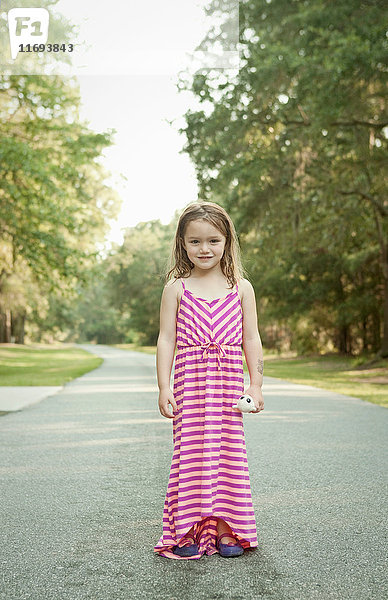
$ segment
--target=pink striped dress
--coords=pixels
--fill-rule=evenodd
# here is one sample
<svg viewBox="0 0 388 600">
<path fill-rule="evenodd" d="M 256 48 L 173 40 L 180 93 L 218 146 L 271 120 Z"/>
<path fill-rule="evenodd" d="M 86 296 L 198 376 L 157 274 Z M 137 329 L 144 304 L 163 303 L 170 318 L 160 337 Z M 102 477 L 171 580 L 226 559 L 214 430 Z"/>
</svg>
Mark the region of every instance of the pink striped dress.
<svg viewBox="0 0 388 600">
<path fill-rule="evenodd" d="M 177 559 L 199 558 L 205 553 L 210 555 L 216 552 L 216 518 L 220 517 L 229 524 L 240 544 L 245 548 L 258 546 L 255 518 L 252 502 L 243 424 L 243 414 L 232 407 L 244 390 L 242 354 L 242 311 L 238 287 L 224 297 L 210 301 L 195 296 L 187 289 L 181 279 L 183 290 L 177 314 L 177 350 L 175 361 L 173 390 L 178 409 L 173 420 L 173 456 L 164 506 L 162 535 L 153 550 L 162 556 Z M 173 553 L 173 548 L 193 526 L 199 549 L 197 555 L 190 557 L 181 557 Z"/>
</svg>

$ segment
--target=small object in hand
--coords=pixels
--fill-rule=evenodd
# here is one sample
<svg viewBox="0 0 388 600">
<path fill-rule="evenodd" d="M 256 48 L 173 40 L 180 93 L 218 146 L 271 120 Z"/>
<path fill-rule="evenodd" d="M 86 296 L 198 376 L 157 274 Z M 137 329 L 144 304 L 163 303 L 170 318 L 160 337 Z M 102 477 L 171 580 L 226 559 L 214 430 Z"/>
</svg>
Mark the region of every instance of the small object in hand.
<svg viewBox="0 0 388 600">
<path fill-rule="evenodd" d="M 237 404 L 233 407 L 239 409 L 242 413 L 247 413 L 251 412 L 255 410 L 255 405 L 252 397 L 246 394 L 244 394 L 238 399 Z"/>
</svg>

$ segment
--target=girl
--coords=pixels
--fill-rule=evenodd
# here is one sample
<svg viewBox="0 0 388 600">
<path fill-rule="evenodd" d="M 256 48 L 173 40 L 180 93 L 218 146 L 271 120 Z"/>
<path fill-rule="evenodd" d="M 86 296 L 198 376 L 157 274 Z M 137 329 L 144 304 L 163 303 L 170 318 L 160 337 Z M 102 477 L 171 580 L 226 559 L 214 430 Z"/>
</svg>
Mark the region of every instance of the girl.
<svg viewBox="0 0 388 600">
<path fill-rule="evenodd" d="M 205 553 L 210 555 L 216 552 L 225 557 L 239 556 L 248 548 L 258 546 L 251 493 L 244 434 L 242 413 L 233 406 L 244 391 L 242 343 L 250 376 L 250 385 L 245 392 L 253 397 L 256 414 L 265 408 L 261 390 L 263 375 L 263 353 L 258 329 L 254 291 L 249 281 L 243 278 L 237 237 L 231 219 L 223 208 L 213 202 L 191 203 L 179 218 L 172 257 L 173 268 L 166 275 L 167 283 L 162 293 L 156 363 L 159 389 L 159 410 L 164 417 L 173 419 L 173 456 L 163 514 L 163 533 L 154 550 L 162 556 L 177 559 L 198 559 Z M 170 377 L 176 344 L 173 392 L 170 388 Z M 176 278 L 169 282 L 170 274 Z"/>
</svg>

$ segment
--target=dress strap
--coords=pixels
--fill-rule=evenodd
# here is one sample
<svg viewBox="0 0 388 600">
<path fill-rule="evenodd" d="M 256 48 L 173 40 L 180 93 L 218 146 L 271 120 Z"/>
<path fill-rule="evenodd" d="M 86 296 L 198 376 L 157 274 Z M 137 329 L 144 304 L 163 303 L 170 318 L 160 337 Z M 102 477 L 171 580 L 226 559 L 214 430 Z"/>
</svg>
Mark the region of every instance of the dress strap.
<svg viewBox="0 0 388 600">
<path fill-rule="evenodd" d="M 180 279 L 183 287 L 183 291 L 184 290 L 186 289 L 183 281 L 183 278 Z"/>
<path fill-rule="evenodd" d="M 236 279 L 236 290 L 238 293 L 238 283 Z"/>
</svg>

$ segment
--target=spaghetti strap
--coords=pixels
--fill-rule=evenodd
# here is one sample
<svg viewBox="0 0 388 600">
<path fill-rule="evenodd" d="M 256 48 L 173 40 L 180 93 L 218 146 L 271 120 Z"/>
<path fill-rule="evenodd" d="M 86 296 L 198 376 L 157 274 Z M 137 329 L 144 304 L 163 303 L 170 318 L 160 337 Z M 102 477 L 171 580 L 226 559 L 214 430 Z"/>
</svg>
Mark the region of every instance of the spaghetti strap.
<svg viewBox="0 0 388 600">
<path fill-rule="evenodd" d="M 182 284 L 183 288 L 184 291 L 186 289 L 183 281 L 183 278 L 180 279 L 180 280 Z"/>
<path fill-rule="evenodd" d="M 238 283 L 236 279 L 236 290 L 238 293 Z"/>
</svg>

